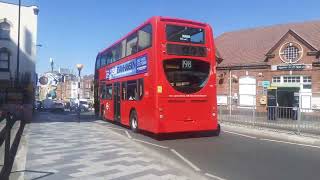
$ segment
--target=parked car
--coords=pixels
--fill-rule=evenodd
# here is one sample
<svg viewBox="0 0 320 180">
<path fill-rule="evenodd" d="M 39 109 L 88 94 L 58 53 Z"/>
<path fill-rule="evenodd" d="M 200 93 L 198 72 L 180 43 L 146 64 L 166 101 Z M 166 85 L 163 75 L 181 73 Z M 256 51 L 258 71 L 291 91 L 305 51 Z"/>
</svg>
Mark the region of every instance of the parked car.
<svg viewBox="0 0 320 180">
<path fill-rule="evenodd" d="M 87 101 L 81 101 L 80 99 L 80 110 L 83 111 L 89 111 L 89 105 Z"/>
<path fill-rule="evenodd" d="M 40 110 L 42 109 L 42 102 L 38 100 L 36 100 L 34 106 L 35 109 L 39 111 Z"/>
<path fill-rule="evenodd" d="M 55 102 L 52 106 L 51 110 L 52 109 L 54 111 L 64 111 L 64 104 L 60 102 Z"/>
</svg>

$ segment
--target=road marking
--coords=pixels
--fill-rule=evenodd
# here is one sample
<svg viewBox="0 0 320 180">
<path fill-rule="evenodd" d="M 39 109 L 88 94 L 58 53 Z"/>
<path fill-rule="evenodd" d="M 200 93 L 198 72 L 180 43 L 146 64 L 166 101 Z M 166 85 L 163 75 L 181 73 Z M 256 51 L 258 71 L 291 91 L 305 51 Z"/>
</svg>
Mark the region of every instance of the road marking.
<svg viewBox="0 0 320 180">
<path fill-rule="evenodd" d="M 211 177 L 218 180 L 226 180 L 226 179 L 219 177 L 218 176 L 207 173 L 205 173 L 206 176 Z"/>
<path fill-rule="evenodd" d="M 132 138 L 128 131 L 126 129 L 125 131 L 129 139 L 133 139 Z"/>
<path fill-rule="evenodd" d="M 196 171 L 199 171 L 197 172 L 201 171 L 198 167 L 191 162 L 176 151 L 174 149 L 170 149 L 171 151 L 172 152 L 176 155 L 181 159 L 184 161 Z"/>
<path fill-rule="evenodd" d="M 257 139 L 257 137 L 247 135 L 234 132 L 224 130 L 222 131 L 230 134 L 232 134 L 237 135 L 249 138 L 253 139 Z"/>
<path fill-rule="evenodd" d="M 274 142 L 282 143 L 295 145 L 307 147 L 311 147 L 320 149 L 320 146 L 317 146 L 305 144 L 296 143 L 284 141 L 269 139 L 262 139 L 264 138 L 260 139 L 260 140 Z"/>
<path fill-rule="evenodd" d="M 112 127 L 108 126 L 103 126 L 106 127 L 109 129 L 112 129 L 124 131 L 124 129 Z"/>
<path fill-rule="evenodd" d="M 135 141 L 136 141 L 147 144 L 151 145 L 162 148 L 167 149 L 169 148 L 167 147 L 156 144 L 145 141 L 137 139 L 132 139 Z"/>
</svg>

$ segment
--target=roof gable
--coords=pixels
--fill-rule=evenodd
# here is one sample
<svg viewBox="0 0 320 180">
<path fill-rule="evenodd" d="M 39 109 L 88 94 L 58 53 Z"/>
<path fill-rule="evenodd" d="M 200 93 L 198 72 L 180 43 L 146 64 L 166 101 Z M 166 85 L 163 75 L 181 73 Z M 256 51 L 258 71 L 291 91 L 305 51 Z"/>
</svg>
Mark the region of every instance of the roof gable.
<svg viewBox="0 0 320 180">
<path fill-rule="evenodd" d="M 268 58 L 268 57 L 272 56 L 273 52 L 279 47 L 288 36 L 289 35 L 291 35 L 306 46 L 311 50 L 313 51 L 317 51 L 319 50 L 315 48 L 315 47 L 305 40 L 295 32 L 293 30 L 289 29 L 289 31 L 281 37 L 279 41 L 266 53 L 266 58 L 267 56 L 266 61 Z"/>
</svg>

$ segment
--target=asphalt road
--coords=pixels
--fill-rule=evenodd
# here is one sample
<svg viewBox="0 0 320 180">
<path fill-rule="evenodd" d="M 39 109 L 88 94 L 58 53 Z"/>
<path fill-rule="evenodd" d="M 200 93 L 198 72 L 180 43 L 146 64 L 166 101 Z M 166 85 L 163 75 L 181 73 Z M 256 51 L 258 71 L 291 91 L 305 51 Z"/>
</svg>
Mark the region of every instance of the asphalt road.
<svg viewBox="0 0 320 180">
<path fill-rule="evenodd" d="M 233 180 L 302 180 L 300 179 L 316 180 L 320 180 L 320 148 L 300 146 L 295 144 L 289 144 L 278 142 L 267 141 L 263 140 L 265 136 L 254 138 L 246 137 L 228 133 L 222 131 L 219 137 L 211 137 L 191 138 L 168 140 L 159 141 L 145 135 L 132 133 L 128 129 L 110 123 L 110 126 L 124 130 L 117 131 L 127 137 L 128 135 L 125 131 L 129 132 L 129 136 L 136 139 L 162 146 L 169 149 L 159 147 L 154 145 L 145 144 L 167 156 L 171 156 L 179 161 L 184 161 L 169 150 L 173 149 L 198 168 L 203 174 L 208 173 L 222 179 Z M 189 169 L 194 171 L 194 168 Z"/>
<path fill-rule="evenodd" d="M 110 123 L 104 123 L 105 126 L 112 129 L 120 134 L 147 146 L 159 152 L 164 155 L 180 161 L 190 167 L 190 171 L 197 171 L 197 167 L 200 174 L 215 175 L 215 179 L 224 180 L 297 180 L 305 179 L 312 180 L 320 180 L 320 148 L 315 147 L 301 146 L 294 144 L 289 144 L 278 142 L 266 141 L 262 139 L 267 137 L 263 135 L 254 138 L 242 136 L 222 131 L 219 137 L 210 137 L 190 138 L 167 140 L 158 141 L 146 135 L 133 133 L 129 129 Z M 84 114 L 81 119 L 86 122 L 86 115 Z M 180 157 L 172 151 L 179 153 Z M 69 113 L 64 113 L 67 117 Z M 69 118 L 75 120 L 75 117 Z M 189 161 L 190 165 L 185 161 Z"/>
</svg>

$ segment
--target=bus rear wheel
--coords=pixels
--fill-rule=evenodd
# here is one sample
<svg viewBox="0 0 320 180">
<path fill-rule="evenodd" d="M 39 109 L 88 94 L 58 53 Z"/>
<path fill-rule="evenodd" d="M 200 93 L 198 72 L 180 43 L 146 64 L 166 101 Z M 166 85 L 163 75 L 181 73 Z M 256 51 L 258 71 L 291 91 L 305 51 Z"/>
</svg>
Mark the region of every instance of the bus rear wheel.
<svg viewBox="0 0 320 180">
<path fill-rule="evenodd" d="M 130 114 L 130 127 L 133 132 L 138 133 L 139 130 L 138 125 L 138 119 L 137 114 L 135 110 L 133 110 Z"/>
<path fill-rule="evenodd" d="M 219 136 L 220 134 L 221 128 L 219 123 L 217 128 L 218 129 L 214 131 L 213 134 L 215 136 Z"/>
</svg>

